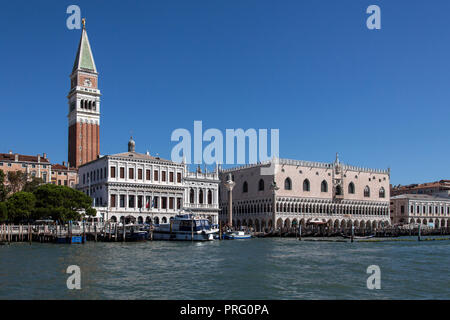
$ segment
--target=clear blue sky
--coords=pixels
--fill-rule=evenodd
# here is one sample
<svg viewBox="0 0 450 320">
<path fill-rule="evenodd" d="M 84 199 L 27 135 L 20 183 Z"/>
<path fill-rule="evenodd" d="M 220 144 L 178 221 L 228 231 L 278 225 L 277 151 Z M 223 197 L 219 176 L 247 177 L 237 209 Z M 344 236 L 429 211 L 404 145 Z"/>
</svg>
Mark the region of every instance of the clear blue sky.
<svg viewBox="0 0 450 320">
<path fill-rule="evenodd" d="M 87 29 L 99 75 L 99 86 L 102 92 L 101 114 L 101 154 L 124 152 L 132 129 L 138 152 L 147 151 L 168 158 L 175 143 L 170 141 L 171 132 L 178 127 L 193 130 L 193 120 L 202 120 L 204 128 L 275 128 L 280 128 L 280 155 L 285 158 L 332 162 L 337 150 L 343 162 L 364 167 L 391 168 L 391 182 L 404 184 L 449 178 L 450 78 L 450 48 L 449 1 L 312 0 L 280 1 L 253 0 L 235 1 L 58 1 L 2 1 L 0 5 L 0 88 L 1 127 L 0 152 L 12 151 L 27 154 L 47 153 L 53 163 L 67 160 L 67 94 L 69 90 L 69 78 L 81 32 L 66 29 L 66 6 L 77 3 L 87 21 Z M 366 9 L 371 3 L 381 6 L 382 29 L 374 32 L 366 28 Z"/>
</svg>

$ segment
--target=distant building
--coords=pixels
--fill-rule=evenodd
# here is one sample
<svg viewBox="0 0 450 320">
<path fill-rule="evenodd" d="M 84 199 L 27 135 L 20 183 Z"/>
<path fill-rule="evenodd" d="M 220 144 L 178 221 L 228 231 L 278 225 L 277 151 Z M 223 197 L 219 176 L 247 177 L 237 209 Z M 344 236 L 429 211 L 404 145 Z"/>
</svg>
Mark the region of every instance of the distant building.
<svg viewBox="0 0 450 320">
<path fill-rule="evenodd" d="M 220 171 L 221 186 L 220 195 L 220 223 L 227 223 L 228 197 L 224 184 L 230 175 L 235 184 L 232 195 L 233 203 L 233 226 L 249 226 L 258 230 L 277 228 L 289 228 L 300 224 L 304 225 L 310 222 L 325 222 L 334 229 L 349 228 L 352 224 L 360 228 L 373 229 L 390 224 L 389 211 L 389 189 L 390 171 L 357 167 L 341 163 L 336 155 L 336 160 L 331 163 L 327 163 L 281 159 L 277 159 L 257 164 L 223 170 Z M 278 189 L 274 192 L 273 182 L 274 180 Z"/>
<path fill-rule="evenodd" d="M 431 222 L 435 228 L 444 227 L 450 227 L 450 198 L 441 197 L 423 194 L 403 194 L 391 197 L 391 216 L 394 224 L 420 224 L 427 225 Z"/>
<path fill-rule="evenodd" d="M 425 194 L 444 197 L 450 197 L 450 180 L 440 180 L 440 181 L 418 184 L 413 184 L 402 186 L 403 185 L 391 186 L 391 196 L 395 196 L 403 194 Z"/>
<path fill-rule="evenodd" d="M 61 185 L 72 187 L 72 188 L 76 186 L 78 179 L 77 169 L 75 168 L 69 168 L 65 162 L 62 163 L 64 164 L 53 164 L 51 170 L 51 182 L 52 184 Z"/>
<path fill-rule="evenodd" d="M 6 173 L 12 171 L 19 171 L 27 173 L 29 179 L 32 179 L 33 177 L 40 178 L 46 183 L 52 183 L 58 185 L 73 187 L 77 184 L 77 169 L 70 167 L 70 169 L 64 161 L 63 164 L 52 164 L 48 159 L 46 154 L 33 156 L 14 153 L 11 150 L 8 154 L 2 153 L 0 155 L 0 170 L 2 170 Z"/>
<path fill-rule="evenodd" d="M 41 178 L 46 183 L 50 182 L 51 171 L 52 165 L 48 159 L 46 154 L 39 155 L 39 154 L 35 156 L 18 154 L 11 151 L 8 153 L 0 153 L 0 170 L 6 173 L 12 171 L 21 171 L 27 173 L 30 179 L 33 177 Z"/>
<path fill-rule="evenodd" d="M 218 223 L 218 197 L 219 181 L 217 171 L 212 173 L 203 173 L 198 171 L 194 173 L 188 172 L 187 165 L 141 153 L 135 152 L 135 143 L 131 138 L 128 144 L 128 152 L 103 156 L 79 167 L 79 183 L 76 187 L 91 197 L 99 215 L 105 220 L 120 221 L 130 216 L 136 219 L 138 223 L 166 223 L 183 209 L 191 210 L 196 214 L 209 219 L 213 223 Z"/>
</svg>

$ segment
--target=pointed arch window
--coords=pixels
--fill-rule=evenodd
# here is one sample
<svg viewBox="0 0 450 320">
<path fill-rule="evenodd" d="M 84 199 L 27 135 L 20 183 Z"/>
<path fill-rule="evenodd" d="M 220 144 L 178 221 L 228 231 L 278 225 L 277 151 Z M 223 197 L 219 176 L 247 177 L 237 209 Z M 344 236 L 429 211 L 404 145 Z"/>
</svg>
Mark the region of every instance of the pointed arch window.
<svg viewBox="0 0 450 320">
<path fill-rule="evenodd" d="M 264 180 L 262 179 L 260 179 L 258 185 L 258 191 L 263 191 L 264 189 Z"/>
<path fill-rule="evenodd" d="M 370 197 L 370 189 L 367 185 L 364 189 L 364 197 Z"/>
<path fill-rule="evenodd" d="M 350 182 L 348 186 L 348 193 L 350 194 L 354 194 L 355 192 L 355 186 L 353 182 Z"/>
<path fill-rule="evenodd" d="M 243 184 L 243 191 L 241 192 L 246 193 L 248 192 L 248 184 L 246 180 Z"/>
<path fill-rule="evenodd" d="M 303 191 L 305 191 L 309 192 L 310 190 L 310 181 L 307 179 L 306 178 L 303 182 Z"/>
<path fill-rule="evenodd" d="M 290 177 L 286 178 L 284 182 L 284 186 L 285 190 L 292 190 L 292 182 L 290 178 L 288 178 Z"/>
<path fill-rule="evenodd" d="M 328 192 L 328 185 L 326 181 L 324 179 L 321 184 L 321 192 Z"/>
<path fill-rule="evenodd" d="M 379 198 L 385 198 L 385 191 L 384 187 L 381 187 L 379 191 Z"/>
</svg>

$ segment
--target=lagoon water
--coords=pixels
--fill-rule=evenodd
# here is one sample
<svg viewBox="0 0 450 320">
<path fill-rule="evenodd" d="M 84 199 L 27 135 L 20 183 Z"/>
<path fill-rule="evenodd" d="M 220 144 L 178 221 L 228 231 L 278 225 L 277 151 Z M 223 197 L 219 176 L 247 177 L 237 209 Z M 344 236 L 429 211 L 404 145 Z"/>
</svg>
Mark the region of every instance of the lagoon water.
<svg viewBox="0 0 450 320">
<path fill-rule="evenodd" d="M 343 243 L 299 241 L 292 238 L 268 238 L 237 241 L 216 241 L 205 243 L 176 242 L 106 243 L 90 242 L 84 245 L 28 244 L 22 243 L 0 246 L 0 299 L 450 299 L 450 241 Z M 69 265 L 78 265 L 81 269 L 81 290 L 68 290 L 66 284 L 69 275 L 65 272 Z M 366 280 L 370 276 L 366 272 L 369 265 L 378 265 L 381 270 L 381 290 L 367 290 Z"/>
</svg>

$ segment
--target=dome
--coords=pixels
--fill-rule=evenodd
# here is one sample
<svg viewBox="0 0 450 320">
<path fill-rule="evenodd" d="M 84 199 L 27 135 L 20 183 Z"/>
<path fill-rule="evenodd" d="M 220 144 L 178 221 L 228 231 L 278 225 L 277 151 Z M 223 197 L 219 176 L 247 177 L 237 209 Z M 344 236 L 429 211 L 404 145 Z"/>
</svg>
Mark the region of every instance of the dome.
<svg viewBox="0 0 450 320">
<path fill-rule="evenodd" d="M 131 136 L 130 139 L 128 143 L 128 152 L 135 152 L 135 142 Z"/>
</svg>

